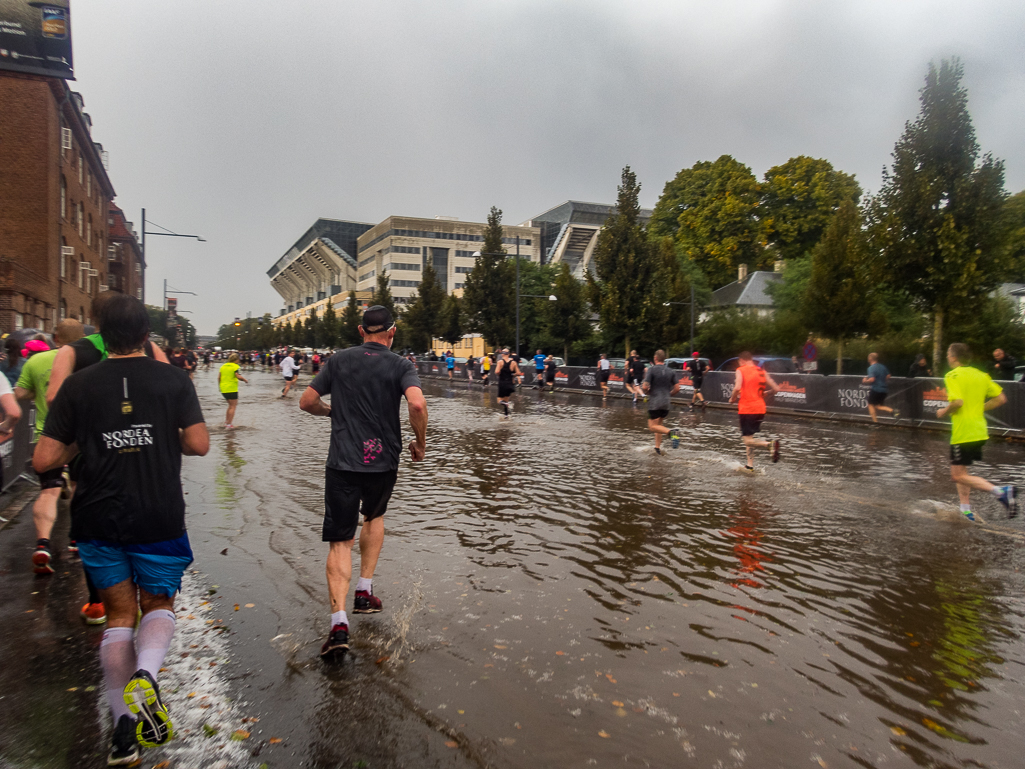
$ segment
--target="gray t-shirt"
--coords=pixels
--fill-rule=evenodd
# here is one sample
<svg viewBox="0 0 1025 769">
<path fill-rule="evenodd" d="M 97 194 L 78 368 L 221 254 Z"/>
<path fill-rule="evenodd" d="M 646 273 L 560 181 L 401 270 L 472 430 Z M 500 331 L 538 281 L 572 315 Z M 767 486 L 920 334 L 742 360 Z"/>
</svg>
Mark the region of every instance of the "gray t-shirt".
<svg viewBox="0 0 1025 769">
<path fill-rule="evenodd" d="M 868 367 L 867 377 L 873 377 L 874 381 L 871 384 L 871 391 L 879 393 L 888 393 L 888 387 L 887 378 L 889 374 L 887 367 L 880 363 L 875 363 Z"/>
<path fill-rule="evenodd" d="M 663 365 L 653 365 L 646 370 L 644 381 L 649 383 L 649 401 L 648 406 L 649 410 L 670 409 L 670 394 L 677 381 L 677 372 Z"/>
<path fill-rule="evenodd" d="M 384 472 L 397 469 L 402 443 L 399 409 L 406 388 L 422 386 L 414 364 L 392 352 L 386 346 L 372 342 L 367 342 L 332 355 L 310 386 L 322 396 L 331 395 L 331 440 L 326 467 L 342 471 L 363 472 Z"/>
</svg>

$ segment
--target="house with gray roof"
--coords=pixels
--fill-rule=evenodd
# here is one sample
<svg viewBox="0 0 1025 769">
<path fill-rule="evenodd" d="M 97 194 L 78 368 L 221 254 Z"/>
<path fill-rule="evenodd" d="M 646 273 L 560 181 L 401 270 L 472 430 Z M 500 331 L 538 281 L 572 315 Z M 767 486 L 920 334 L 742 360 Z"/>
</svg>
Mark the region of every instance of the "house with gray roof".
<svg viewBox="0 0 1025 769">
<path fill-rule="evenodd" d="M 759 271 L 747 272 L 747 265 L 741 265 L 738 271 L 738 280 L 720 288 L 713 292 L 709 304 L 709 309 L 719 309 L 736 308 L 767 316 L 774 312 L 774 301 L 768 290 L 769 286 L 782 280 L 782 273 L 778 271 Z"/>
</svg>

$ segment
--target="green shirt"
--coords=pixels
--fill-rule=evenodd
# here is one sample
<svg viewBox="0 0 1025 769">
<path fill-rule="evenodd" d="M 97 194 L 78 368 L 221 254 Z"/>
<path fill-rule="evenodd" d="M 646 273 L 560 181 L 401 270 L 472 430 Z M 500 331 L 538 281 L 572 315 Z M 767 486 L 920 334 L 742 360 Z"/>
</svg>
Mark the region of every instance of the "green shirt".
<svg viewBox="0 0 1025 769">
<path fill-rule="evenodd" d="M 236 375 L 240 368 L 237 363 L 228 362 L 221 366 L 219 372 L 219 387 L 221 393 L 237 393 L 239 390 L 239 381 Z"/>
<path fill-rule="evenodd" d="M 988 429 L 984 414 L 984 405 L 986 401 L 995 397 L 1002 393 L 1002 388 L 993 382 L 990 376 L 975 368 L 964 366 L 959 366 L 946 373 L 944 380 L 949 401 L 961 400 L 963 405 L 951 415 L 952 427 L 951 444 L 961 444 L 988 440 Z"/>
<path fill-rule="evenodd" d="M 46 420 L 48 410 L 46 400 L 46 393 L 52 370 L 58 350 L 52 350 L 44 352 L 36 353 L 25 361 L 19 377 L 16 386 L 25 390 L 33 391 L 36 408 L 36 420 L 35 429 L 37 438 L 41 433 Z"/>
</svg>

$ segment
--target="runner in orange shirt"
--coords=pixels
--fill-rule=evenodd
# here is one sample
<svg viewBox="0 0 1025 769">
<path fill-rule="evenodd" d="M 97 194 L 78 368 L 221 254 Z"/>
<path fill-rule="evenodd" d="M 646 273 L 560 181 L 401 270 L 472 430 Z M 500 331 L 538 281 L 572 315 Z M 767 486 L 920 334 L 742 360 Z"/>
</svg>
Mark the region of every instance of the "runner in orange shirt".
<svg viewBox="0 0 1025 769">
<path fill-rule="evenodd" d="M 739 401 L 738 410 L 743 442 L 745 446 L 747 462 L 744 470 L 753 471 L 754 447 L 771 448 L 771 462 L 778 462 L 780 457 L 780 440 L 771 441 L 756 439 L 755 434 L 760 431 L 761 425 L 766 413 L 764 394 L 766 387 L 770 388 L 774 393 L 779 391 L 779 387 L 767 373 L 755 364 L 751 353 L 745 351 L 739 355 L 739 366 L 736 371 L 734 388 L 729 403 Z"/>
</svg>

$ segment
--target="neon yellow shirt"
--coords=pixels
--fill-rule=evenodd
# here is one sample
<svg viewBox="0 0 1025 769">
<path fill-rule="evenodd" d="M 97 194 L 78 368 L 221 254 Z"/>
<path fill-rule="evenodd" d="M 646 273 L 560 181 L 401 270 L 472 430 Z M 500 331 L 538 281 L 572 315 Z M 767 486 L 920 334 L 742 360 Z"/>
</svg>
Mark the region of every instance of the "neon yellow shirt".
<svg viewBox="0 0 1025 769">
<path fill-rule="evenodd" d="M 26 390 L 33 391 L 36 408 L 36 437 L 41 435 L 48 411 L 46 400 L 46 393 L 52 370 L 58 350 L 54 349 L 49 351 L 34 354 L 25 362 L 20 373 L 16 386 Z"/>
<path fill-rule="evenodd" d="M 219 387 L 221 393 L 238 393 L 239 387 L 237 373 L 240 368 L 238 364 L 229 362 L 222 365 L 219 370 Z"/>
<path fill-rule="evenodd" d="M 984 403 L 1002 393 L 1002 388 L 993 382 L 989 375 L 975 368 L 960 365 L 946 374 L 944 380 L 949 401 L 962 400 L 963 406 L 951 415 L 952 427 L 951 444 L 960 444 L 988 440 L 988 429 L 984 414 Z"/>
</svg>

